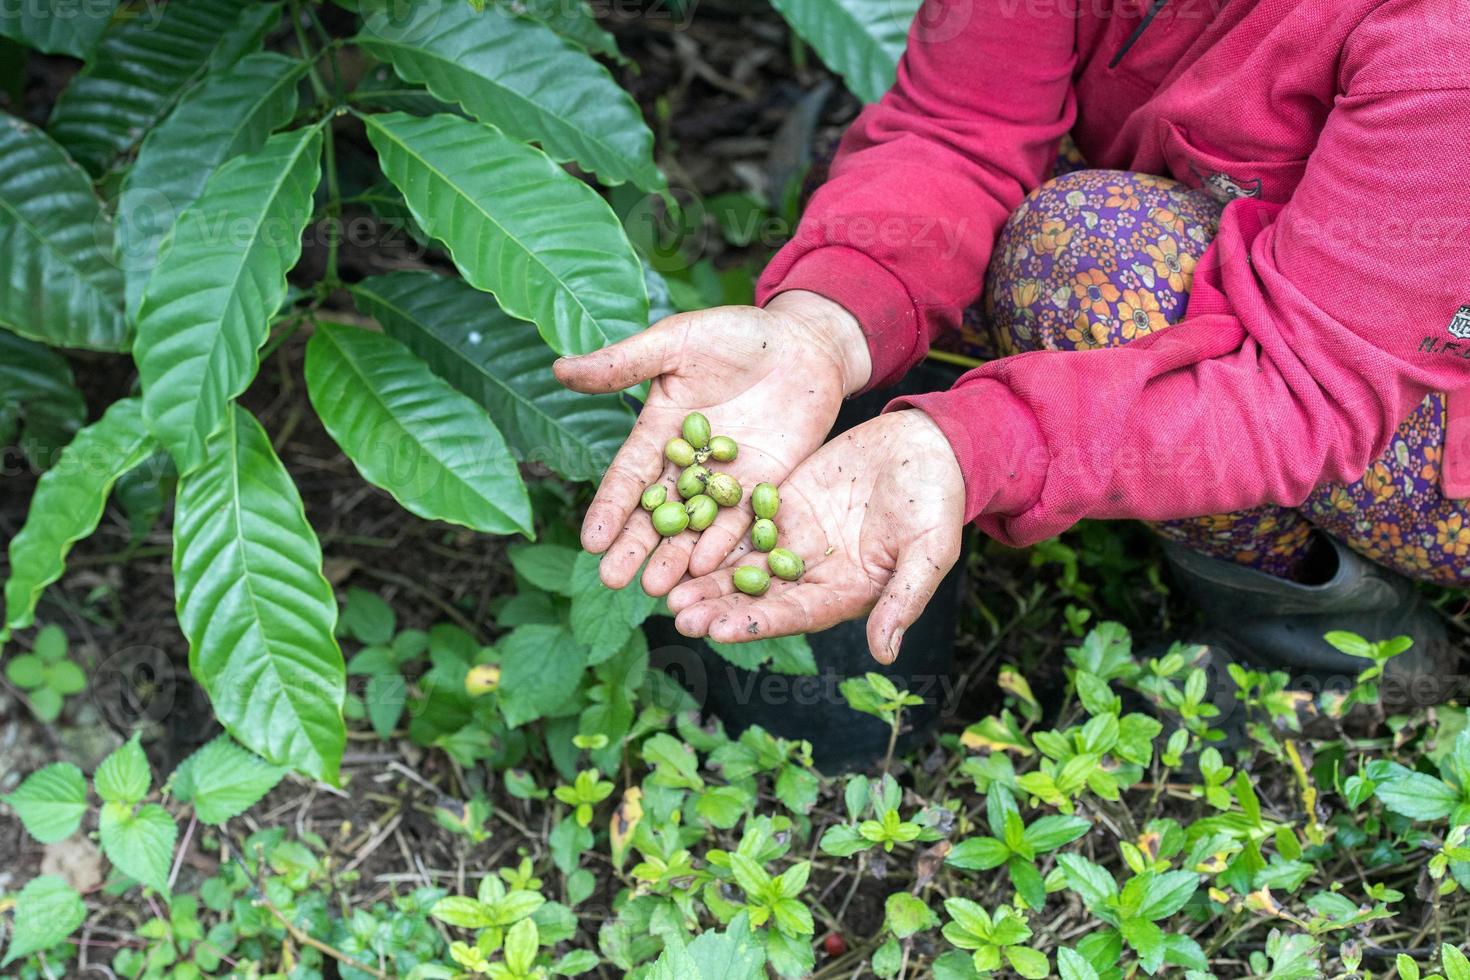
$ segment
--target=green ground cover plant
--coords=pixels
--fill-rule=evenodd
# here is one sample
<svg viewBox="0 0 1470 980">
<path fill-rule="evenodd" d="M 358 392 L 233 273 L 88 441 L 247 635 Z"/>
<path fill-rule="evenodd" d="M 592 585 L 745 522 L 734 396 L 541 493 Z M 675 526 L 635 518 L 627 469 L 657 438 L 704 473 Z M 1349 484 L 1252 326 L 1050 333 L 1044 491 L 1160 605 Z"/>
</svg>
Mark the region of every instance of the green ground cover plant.
<svg viewBox="0 0 1470 980">
<path fill-rule="evenodd" d="M 548 629 L 576 601 L 527 584 L 499 610 L 513 620 L 535 605 L 544 611 L 485 648 L 454 626 L 398 631 L 390 608 L 368 593 L 353 592 L 340 620 L 371 680 L 394 673 L 409 693 L 391 724 L 365 710 L 350 724 L 368 738 L 406 739 L 451 758 L 460 773 L 497 773 L 495 792 L 436 803 L 435 818 L 471 851 L 508 839 L 497 867 L 475 867 L 464 888 L 408 887 L 360 908 L 342 899 L 355 879 L 325 840 L 274 826 L 250 832 L 238 820 L 288 774 L 220 735 L 159 780 L 135 736 L 88 774 L 65 762 L 34 771 L 3 800 L 41 843 L 91 832 L 111 866 L 108 890 L 139 891 L 157 912 L 111 963 L 120 976 L 322 976 L 329 960 L 342 977 L 550 977 L 597 972 L 638 977 L 813 975 L 1117 978 L 1143 975 L 1292 977 L 1467 976 L 1463 952 L 1470 876 L 1470 732 L 1458 707 L 1387 719 L 1386 737 L 1303 735 L 1296 704 L 1272 710 L 1239 697 L 1230 709 L 1250 735 L 1232 767 L 1214 745 L 1222 730 L 1192 731 L 1164 692 L 1197 683 L 1199 648 L 1180 647 L 1157 659 L 1138 655 L 1120 625 L 1103 622 L 1067 651 L 1066 690 L 1036 721 L 1022 720 L 1032 702 L 1012 693 L 998 712 L 944 736 L 929 762 L 887 758 L 887 773 L 825 777 L 811 767 L 810 748 L 752 728 L 732 737 L 660 672 L 647 670 L 647 644 L 632 630 L 606 662 L 540 716 L 506 680 L 505 659 L 521 629 Z M 17 893 L 6 961 L 40 977 L 70 959 L 84 899 L 56 876 L 38 876 Z M 220 870 L 179 889 L 180 856 L 194 834 L 208 835 Z M 849 908 L 856 894 L 875 905 L 869 932 L 852 929 Z M 855 710 L 871 707 L 874 683 L 849 686 Z M 548 829 L 530 837 L 510 807 Z M 1375 705 L 1366 680 L 1352 692 Z M 392 649 L 413 652 L 388 667 Z M 1125 697 L 1148 711 L 1124 711 Z"/>
</svg>

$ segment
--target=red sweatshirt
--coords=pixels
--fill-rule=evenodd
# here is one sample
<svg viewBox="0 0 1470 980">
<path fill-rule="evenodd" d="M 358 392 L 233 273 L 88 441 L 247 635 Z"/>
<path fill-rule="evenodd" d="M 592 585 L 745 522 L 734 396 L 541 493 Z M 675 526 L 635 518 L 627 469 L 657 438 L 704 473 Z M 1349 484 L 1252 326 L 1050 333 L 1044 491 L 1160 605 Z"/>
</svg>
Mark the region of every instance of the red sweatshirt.
<svg viewBox="0 0 1470 980">
<path fill-rule="evenodd" d="M 771 262 L 760 282 L 760 302 L 786 289 L 807 289 L 832 298 L 857 316 L 869 340 L 875 386 L 896 381 L 979 295 L 996 235 L 1011 212 L 1038 186 L 1069 129 L 1092 166 L 1158 174 L 1247 193 L 1226 206 L 1219 235 L 1198 267 L 1188 310 L 1178 326 L 1119 348 L 1084 352 L 1037 352 L 1001 359 L 965 374 L 952 390 L 899 401 L 929 413 L 947 434 L 966 477 L 969 517 L 1001 541 L 1020 546 L 1056 534 L 1084 517 L 1162 519 L 1226 512 L 1268 502 L 1294 506 L 1325 481 L 1355 481 L 1386 448 L 1397 426 L 1430 391 L 1457 392 L 1470 378 L 1470 0 L 1171 0 L 1114 68 L 1108 65 L 1142 21 L 1149 0 L 926 0 L 892 92 L 857 118 L 794 238 Z M 1461 411 L 1447 446 L 1447 489 L 1465 493 L 1470 427 Z"/>
</svg>

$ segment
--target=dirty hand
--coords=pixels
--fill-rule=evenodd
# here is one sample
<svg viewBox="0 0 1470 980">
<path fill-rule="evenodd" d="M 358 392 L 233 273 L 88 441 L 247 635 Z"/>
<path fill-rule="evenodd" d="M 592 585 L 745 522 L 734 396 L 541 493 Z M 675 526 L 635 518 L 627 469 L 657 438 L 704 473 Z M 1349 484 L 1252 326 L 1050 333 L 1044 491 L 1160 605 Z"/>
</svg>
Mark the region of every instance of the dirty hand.
<svg viewBox="0 0 1470 980">
<path fill-rule="evenodd" d="M 687 572 L 706 574 L 717 569 L 743 537 L 752 519 L 749 502 L 721 510 L 714 524 L 701 534 L 687 532 L 662 540 L 638 502 L 643 491 L 658 480 L 667 485 L 672 500 L 677 469 L 664 458 L 664 446 L 690 411 L 702 411 L 716 430 L 739 443 L 738 458 L 717 466 L 747 488 L 764 481 L 778 483 L 823 442 L 844 397 L 864 387 L 871 369 L 866 342 L 856 320 L 839 305 L 813 293 L 794 291 L 781 294 L 764 307 L 726 307 L 668 317 L 637 335 L 602 350 L 556 361 L 553 371 L 564 386 L 585 393 L 616 392 L 650 379 L 649 397 L 631 433 L 603 479 L 582 525 L 581 540 L 586 551 L 603 554 L 600 577 L 611 588 L 625 587 L 653 552 L 641 582 L 650 595 L 665 595 Z"/>
<path fill-rule="evenodd" d="M 883 415 L 840 435 L 800 465 L 780 488 L 779 544 L 805 559 L 806 571 L 797 583 L 772 579 L 768 593 L 756 598 L 735 591 L 732 571 L 740 565 L 764 566 L 767 556 L 742 545 L 746 553 L 725 568 L 677 586 L 668 598 L 681 634 L 728 643 L 821 630 L 868 613 L 867 635 L 871 654 L 884 664 L 896 658 L 905 629 L 918 617 L 959 555 L 965 504 L 965 484 L 953 451 L 939 427 L 923 412 L 911 409 Z"/>
</svg>

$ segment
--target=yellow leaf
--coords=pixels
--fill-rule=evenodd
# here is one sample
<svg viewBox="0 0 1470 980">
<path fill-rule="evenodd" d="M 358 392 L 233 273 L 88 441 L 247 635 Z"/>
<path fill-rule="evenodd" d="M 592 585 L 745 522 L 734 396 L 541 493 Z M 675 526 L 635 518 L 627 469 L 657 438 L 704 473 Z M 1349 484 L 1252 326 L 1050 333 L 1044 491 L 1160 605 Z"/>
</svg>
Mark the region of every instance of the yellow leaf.
<svg viewBox="0 0 1470 980">
<path fill-rule="evenodd" d="M 610 819 L 609 830 L 612 858 L 615 867 L 620 871 L 624 863 L 631 838 L 644 813 L 641 804 L 642 790 L 635 785 L 625 789 L 620 805 Z"/>
<path fill-rule="evenodd" d="M 465 682 L 465 691 L 472 696 L 480 696 L 497 690 L 500 683 L 501 671 L 499 666 L 494 664 L 483 664 L 471 668 L 466 675 Z"/>
<path fill-rule="evenodd" d="M 1253 911 L 1263 912 L 1270 915 L 1279 916 L 1283 913 L 1280 906 L 1271 895 L 1269 888 L 1263 888 L 1255 892 L 1250 893 L 1246 898 L 1245 906 Z"/>
<path fill-rule="evenodd" d="M 1027 680 L 1018 672 L 1008 666 L 999 670 L 998 683 L 1001 688 L 1027 703 L 1034 706 L 1039 706 Z"/>
</svg>

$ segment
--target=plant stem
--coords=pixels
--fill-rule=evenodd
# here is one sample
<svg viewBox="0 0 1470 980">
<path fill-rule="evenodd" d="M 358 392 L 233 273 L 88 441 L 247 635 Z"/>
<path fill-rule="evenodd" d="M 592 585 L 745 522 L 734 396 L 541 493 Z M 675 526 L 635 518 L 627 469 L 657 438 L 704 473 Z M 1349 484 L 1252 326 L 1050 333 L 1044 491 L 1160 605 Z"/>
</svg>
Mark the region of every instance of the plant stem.
<svg viewBox="0 0 1470 980">
<path fill-rule="evenodd" d="M 895 709 L 893 720 L 890 727 L 890 734 L 883 766 L 883 772 L 885 776 L 889 773 L 896 747 L 896 743 L 901 725 L 902 707 Z"/>
<path fill-rule="evenodd" d="M 346 101 L 340 65 L 337 58 L 337 44 L 332 41 L 313 9 L 305 8 L 305 13 L 324 42 L 321 51 L 313 51 L 303 24 L 303 8 L 300 0 L 292 0 L 289 12 L 301 55 L 310 62 L 308 73 L 317 100 L 328 107 L 321 124 L 325 130 L 325 166 L 328 200 L 326 207 L 328 246 L 325 274 L 322 285 L 327 293 L 339 287 L 338 262 L 341 235 L 340 218 L 342 208 L 337 168 L 332 118 Z M 331 55 L 335 95 L 328 92 L 316 63 L 323 51 Z"/>
<path fill-rule="evenodd" d="M 168 880 L 169 889 L 172 890 L 177 880 L 185 854 L 189 846 L 197 824 L 197 811 L 190 815 L 190 821 L 183 839 L 178 849 Z"/>
<path fill-rule="evenodd" d="M 313 50 L 302 25 L 301 7 L 297 0 L 292 0 L 288 12 L 296 38 L 301 58 L 309 62 L 308 74 L 313 90 L 319 101 L 328 103 L 332 101 L 324 83 L 321 78 L 315 63 L 318 52 Z"/>
<path fill-rule="evenodd" d="M 333 129 L 329 121 L 325 128 L 325 166 L 328 195 L 327 216 L 328 251 L 324 281 L 327 290 L 333 290 L 341 286 L 338 274 L 338 259 L 341 235 L 341 198 L 338 177 Z"/>
</svg>

